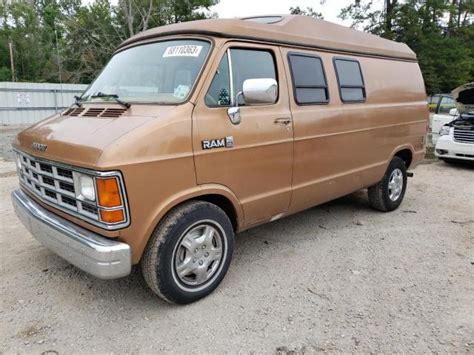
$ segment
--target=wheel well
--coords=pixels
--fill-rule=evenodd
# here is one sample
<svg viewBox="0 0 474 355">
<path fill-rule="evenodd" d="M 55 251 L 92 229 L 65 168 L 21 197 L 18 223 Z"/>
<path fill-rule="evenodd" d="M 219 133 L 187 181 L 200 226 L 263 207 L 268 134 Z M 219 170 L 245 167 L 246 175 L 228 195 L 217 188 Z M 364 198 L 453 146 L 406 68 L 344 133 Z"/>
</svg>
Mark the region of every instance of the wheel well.
<svg viewBox="0 0 474 355">
<path fill-rule="evenodd" d="M 407 170 L 410 166 L 412 162 L 412 153 L 409 149 L 405 149 L 396 153 L 395 156 L 399 157 L 404 161 L 407 168 Z"/>
<path fill-rule="evenodd" d="M 215 194 L 210 194 L 208 195 L 198 196 L 193 200 L 199 200 L 208 202 L 213 204 L 219 207 L 226 213 L 230 220 L 235 231 L 237 231 L 238 227 L 237 213 L 231 201 L 225 197 L 221 195 Z"/>
</svg>

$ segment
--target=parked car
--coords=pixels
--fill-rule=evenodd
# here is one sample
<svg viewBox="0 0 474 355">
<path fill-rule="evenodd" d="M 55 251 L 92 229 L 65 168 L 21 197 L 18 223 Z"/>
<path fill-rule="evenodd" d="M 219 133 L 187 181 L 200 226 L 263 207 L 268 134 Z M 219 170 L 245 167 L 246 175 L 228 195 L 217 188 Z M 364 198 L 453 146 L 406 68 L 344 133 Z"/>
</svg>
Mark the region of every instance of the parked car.
<svg viewBox="0 0 474 355">
<path fill-rule="evenodd" d="M 457 108 L 451 109 L 450 114 L 453 119 L 449 122 L 443 125 L 439 133 L 440 136 L 435 147 L 435 154 L 438 158 L 447 162 L 462 160 L 474 161 L 474 82 L 472 82 L 461 86 L 453 90 L 453 96 L 456 101 Z"/>
<path fill-rule="evenodd" d="M 220 284 L 230 264 L 236 233 L 366 188 L 370 205 L 376 210 L 391 211 L 399 207 L 405 195 L 408 173 L 424 156 L 428 116 L 423 79 L 414 53 L 406 45 L 305 16 L 269 16 L 243 19 L 217 19 L 175 24 L 145 31 L 122 43 L 103 71 L 82 96 L 76 105 L 21 132 L 13 144 L 16 152 L 20 186 L 12 195 L 16 212 L 25 225 L 39 241 L 71 263 L 97 277 L 114 278 L 129 275 L 132 265 L 140 265 L 146 282 L 155 293 L 170 302 L 189 303 L 208 295 Z"/>
<path fill-rule="evenodd" d="M 456 108 L 456 102 L 452 95 L 444 95 L 440 95 L 431 123 L 432 142 L 435 146 L 439 137 L 439 133 L 443 125 L 452 121 L 454 118 L 453 114 L 456 112 L 451 110 Z"/>
<path fill-rule="evenodd" d="M 435 113 L 437 109 L 441 98 L 447 96 L 447 97 L 451 97 L 451 95 L 449 94 L 434 94 L 436 95 L 429 96 L 427 97 L 427 101 L 429 109 L 429 111 Z"/>
</svg>

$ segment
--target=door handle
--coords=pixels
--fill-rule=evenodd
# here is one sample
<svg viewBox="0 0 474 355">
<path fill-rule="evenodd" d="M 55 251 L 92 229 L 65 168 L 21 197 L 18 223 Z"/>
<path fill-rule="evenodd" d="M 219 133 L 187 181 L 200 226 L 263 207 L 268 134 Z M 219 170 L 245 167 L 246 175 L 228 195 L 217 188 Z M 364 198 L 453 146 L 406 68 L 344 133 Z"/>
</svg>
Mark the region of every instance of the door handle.
<svg viewBox="0 0 474 355">
<path fill-rule="evenodd" d="M 291 122 L 291 118 L 285 117 L 281 118 L 279 118 L 275 119 L 274 123 L 279 124 L 289 125 Z"/>
</svg>

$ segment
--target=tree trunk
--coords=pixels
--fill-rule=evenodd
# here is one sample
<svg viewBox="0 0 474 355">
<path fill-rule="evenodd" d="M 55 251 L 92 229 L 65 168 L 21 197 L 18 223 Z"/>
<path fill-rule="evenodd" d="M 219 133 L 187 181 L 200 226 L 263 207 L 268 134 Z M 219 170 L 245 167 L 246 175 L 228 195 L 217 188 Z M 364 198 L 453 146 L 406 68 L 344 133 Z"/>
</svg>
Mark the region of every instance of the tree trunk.
<svg viewBox="0 0 474 355">
<path fill-rule="evenodd" d="M 459 1 L 457 9 L 457 26 L 458 28 L 461 27 L 461 23 L 462 7 L 462 2 L 464 1 L 460 0 Z"/>
<path fill-rule="evenodd" d="M 392 33 L 392 21 L 394 14 L 394 9 L 397 4 L 397 0 L 385 0 L 385 31 L 388 36 Z"/>
</svg>

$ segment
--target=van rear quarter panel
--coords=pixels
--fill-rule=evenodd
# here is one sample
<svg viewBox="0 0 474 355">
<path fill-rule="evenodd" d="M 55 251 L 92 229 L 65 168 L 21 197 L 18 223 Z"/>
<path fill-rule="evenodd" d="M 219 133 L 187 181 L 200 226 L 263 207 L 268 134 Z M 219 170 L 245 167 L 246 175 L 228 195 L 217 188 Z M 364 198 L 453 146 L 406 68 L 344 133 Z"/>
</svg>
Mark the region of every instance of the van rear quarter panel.
<svg viewBox="0 0 474 355">
<path fill-rule="evenodd" d="M 290 210 L 294 212 L 331 200 L 374 184 L 381 180 L 392 156 L 399 150 L 410 149 L 413 155 L 412 167 L 423 157 L 425 136 L 428 117 L 424 84 L 418 64 L 414 62 L 383 59 L 372 57 L 350 56 L 290 48 L 284 48 L 283 54 L 298 52 L 321 56 L 323 61 L 329 88 L 330 103 L 320 105 L 297 105 L 292 92 L 290 92 L 290 103 L 293 116 L 294 132 L 294 159 L 293 194 Z M 337 79 L 333 63 L 334 57 L 355 59 L 360 63 L 366 90 L 366 101 L 362 103 L 343 103 L 340 98 Z M 291 78 L 288 62 L 286 62 L 287 76 Z"/>
</svg>

